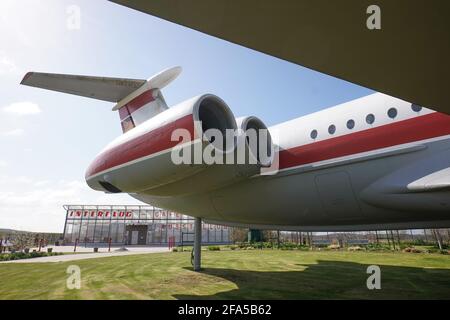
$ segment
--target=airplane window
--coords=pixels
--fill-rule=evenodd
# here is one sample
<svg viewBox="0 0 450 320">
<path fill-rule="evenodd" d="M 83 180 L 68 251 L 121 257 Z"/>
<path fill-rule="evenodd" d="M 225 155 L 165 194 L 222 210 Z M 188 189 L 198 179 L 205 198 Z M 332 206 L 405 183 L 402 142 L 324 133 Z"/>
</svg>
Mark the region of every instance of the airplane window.
<svg viewBox="0 0 450 320">
<path fill-rule="evenodd" d="M 396 108 L 390 108 L 387 113 L 390 118 L 394 119 L 397 115 L 398 113 Z"/>
<path fill-rule="evenodd" d="M 368 114 L 366 117 L 366 122 L 369 124 L 373 124 L 375 120 L 375 116 L 372 114 Z"/>
<path fill-rule="evenodd" d="M 422 110 L 422 106 L 418 105 L 413 103 L 411 106 L 411 109 L 415 112 L 420 112 Z"/>
<path fill-rule="evenodd" d="M 316 139 L 318 135 L 318 134 L 317 130 L 312 130 L 310 135 L 312 139 Z"/>
<path fill-rule="evenodd" d="M 353 129 L 355 125 L 355 121 L 351 119 L 347 121 L 347 128 L 351 130 L 352 129 Z"/>
<path fill-rule="evenodd" d="M 335 125 L 330 125 L 328 129 L 329 134 L 334 134 L 336 130 L 336 129 Z"/>
</svg>

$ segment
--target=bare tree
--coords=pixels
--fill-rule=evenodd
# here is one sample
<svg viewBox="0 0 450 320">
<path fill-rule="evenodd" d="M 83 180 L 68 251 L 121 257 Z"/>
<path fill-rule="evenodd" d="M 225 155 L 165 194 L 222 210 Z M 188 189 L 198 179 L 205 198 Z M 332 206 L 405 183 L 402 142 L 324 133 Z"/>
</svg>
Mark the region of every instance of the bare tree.
<svg viewBox="0 0 450 320">
<path fill-rule="evenodd" d="M 12 238 L 12 242 L 14 250 L 22 250 L 25 248 L 33 246 L 34 240 L 34 235 L 31 233 L 21 232 L 19 233 L 15 233 Z"/>
<path fill-rule="evenodd" d="M 248 230 L 244 228 L 232 228 L 231 231 L 231 240 L 233 243 L 238 242 L 245 242 L 248 236 Z"/>
<path fill-rule="evenodd" d="M 439 230 L 433 229 L 432 228 L 432 232 L 438 245 L 439 249 L 439 250 L 443 250 L 442 241 L 441 234 L 440 236 Z"/>
</svg>

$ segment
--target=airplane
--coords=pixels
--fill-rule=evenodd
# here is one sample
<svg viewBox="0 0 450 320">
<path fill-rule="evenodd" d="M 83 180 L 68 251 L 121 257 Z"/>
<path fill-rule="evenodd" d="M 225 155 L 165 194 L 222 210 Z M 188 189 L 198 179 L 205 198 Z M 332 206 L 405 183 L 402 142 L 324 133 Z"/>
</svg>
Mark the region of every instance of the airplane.
<svg viewBox="0 0 450 320">
<path fill-rule="evenodd" d="M 450 227 L 450 116 L 382 93 L 377 93 L 269 127 L 255 116 L 236 118 L 224 100 L 214 94 L 205 94 L 189 99 L 169 108 L 160 91 L 180 74 L 181 68 L 175 67 L 164 70 L 147 80 L 97 77 L 28 72 L 20 84 L 117 103 L 112 109 L 119 113 L 123 134 L 115 139 L 100 152 L 86 171 L 86 182 L 92 189 L 109 193 L 125 193 L 145 203 L 202 219 L 210 223 L 259 229 L 311 231 L 347 231 L 389 229 Z M 174 150 L 183 155 L 196 148 L 203 151 L 209 149 L 223 157 L 235 157 L 236 151 L 242 145 L 248 155 L 244 164 L 173 163 Z M 207 134 L 211 129 L 221 133 L 236 130 L 244 134 L 250 129 L 268 132 L 267 139 L 258 142 L 266 145 L 267 152 L 263 153 L 241 136 L 234 137 L 230 145 Z M 182 143 L 173 137 L 175 129 L 182 129 L 190 135 Z"/>
<path fill-rule="evenodd" d="M 201 221 L 226 225 L 267 229 L 310 231 L 345 231 L 414 228 L 437 228 L 450 226 L 450 127 L 449 108 L 446 90 L 449 52 L 447 18 L 448 2 L 436 1 L 426 7 L 405 1 L 378 0 L 375 13 L 382 22 L 374 31 L 366 27 L 374 6 L 370 0 L 352 0 L 345 3 L 325 1 L 238 2 L 220 1 L 170 1 L 110 0 L 117 3 L 161 18 L 304 66 L 390 95 L 377 93 L 267 128 L 262 120 L 251 116 L 236 119 L 224 100 L 211 94 L 194 97 L 169 109 L 160 90 L 180 74 L 181 68 L 168 69 L 147 80 L 32 73 L 24 77 L 22 84 L 114 102 L 120 116 L 123 134 L 103 149 L 86 171 L 86 181 L 91 188 L 111 193 L 124 192 L 143 202 L 196 217 L 194 228 L 193 266 L 195 271 L 201 270 Z M 174 150 L 186 154 L 197 146 L 202 150 L 211 150 L 225 158 L 236 158 L 236 150 L 244 149 L 248 163 L 232 165 L 185 163 L 176 165 L 173 160 Z M 236 130 L 231 147 L 209 132 L 214 129 L 222 133 Z M 177 128 L 189 132 L 190 139 L 178 145 L 171 135 Z M 250 130 L 265 132 L 265 140 L 258 136 L 256 146 L 247 140 Z M 260 152 L 264 144 L 269 153 Z"/>
</svg>

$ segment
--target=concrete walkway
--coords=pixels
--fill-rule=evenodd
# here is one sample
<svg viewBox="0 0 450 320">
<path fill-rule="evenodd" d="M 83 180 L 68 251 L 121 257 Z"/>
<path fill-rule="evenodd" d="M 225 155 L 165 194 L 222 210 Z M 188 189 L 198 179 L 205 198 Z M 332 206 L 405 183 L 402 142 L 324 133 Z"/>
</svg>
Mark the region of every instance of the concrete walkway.
<svg viewBox="0 0 450 320">
<path fill-rule="evenodd" d="M 94 253 L 92 247 L 87 251 L 88 248 L 82 248 L 86 250 L 80 250 L 77 247 L 77 252 L 92 252 L 90 253 L 78 253 L 68 254 L 53 256 L 34 258 L 17 260 L 8 261 L 4 261 L 0 262 L 0 263 L 38 263 L 59 262 L 63 262 L 90 259 L 117 256 L 124 256 L 128 255 L 145 254 L 154 253 L 169 252 L 168 247 L 127 247 L 128 251 L 114 251 L 119 248 L 111 248 L 111 252 L 107 252 L 108 248 L 99 248 L 99 253 Z M 53 252 L 68 252 L 59 250 L 65 250 L 61 247 L 53 247 Z M 73 253 L 73 247 L 70 247 L 72 251 Z"/>
</svg>

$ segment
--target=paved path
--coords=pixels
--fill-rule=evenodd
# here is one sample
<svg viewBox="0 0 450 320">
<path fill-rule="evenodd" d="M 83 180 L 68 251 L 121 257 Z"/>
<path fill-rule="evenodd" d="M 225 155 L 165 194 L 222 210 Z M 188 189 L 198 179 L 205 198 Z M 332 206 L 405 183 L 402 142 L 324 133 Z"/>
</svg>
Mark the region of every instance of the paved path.
<svg viewBox="0 0 450 320">
<path fill-rule="evenodd" d="M 34 258 L 17 260 L 7 261 L 0 262 L 0 263 L 37 263 L 60 262 L 74 261 L 76 260 L 91 259 L 107 257 L 118 256 L 132 255 L 141 254 L 158 253 L 163 252 L 169 252 L 168 247 L 133 247 L 129 248 L 126 248 L 130 251 L 114 251 L 118 248 L 111 248 L 111 252 L 107 252 L 107 250 L 103 248 L 106 252 L 93 253 L 91 248 L 90 253 L 66 254 L 62 255 Z"/>
</svg>

